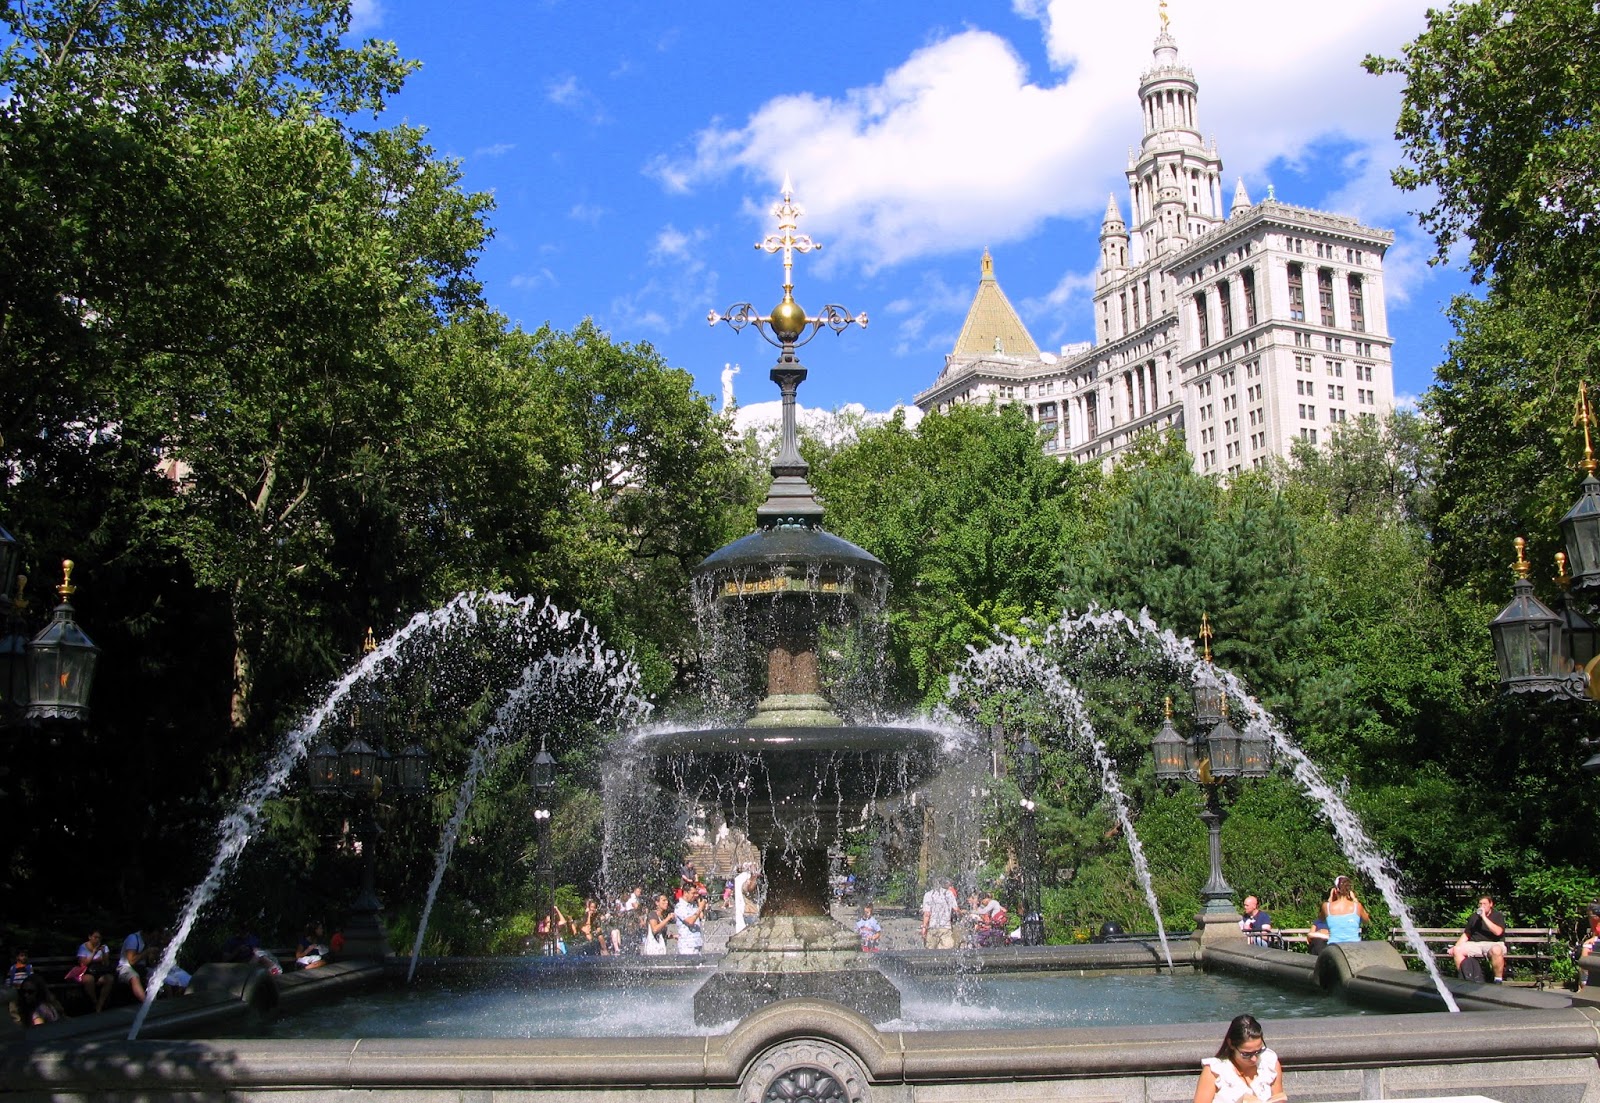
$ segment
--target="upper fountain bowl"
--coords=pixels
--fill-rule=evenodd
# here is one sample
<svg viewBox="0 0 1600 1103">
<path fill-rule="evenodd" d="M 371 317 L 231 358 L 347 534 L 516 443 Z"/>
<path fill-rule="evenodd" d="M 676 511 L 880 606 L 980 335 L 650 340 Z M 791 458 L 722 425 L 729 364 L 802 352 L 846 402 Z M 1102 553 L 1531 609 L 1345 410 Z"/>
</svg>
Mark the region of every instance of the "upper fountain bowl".
<svg viewBox="0 0 1600 1103">
<path fill-rule="evenodd" d="M 678 786 L 707 779 L 738 787 L 738 781 L 748 778 L 755 784 L 747 796 L 782 804 L 798 798 L 811 800 L 820 796 L 857 800 L 900 794 L 924 781 L 939 765 L 944 739 L 938 730 L 913 726 L 848 725 L 836 727 L 793 726 L 760 728 L 734 727 L 649 733 L 640 747 L 654 763 L 658 780 Z"/>
<path fill-rule="evenodd" d="M 815 576 L 819 589 L 832 584 L 849 584 L 852 589 L 865 593 L 875 590 L 888 571 L 883 563 L 865 550 L 818 527 L 774 526 L 758 530 L 713 552 L 694 570 L 697 576 L 718 581 L 718 596 L 738 597 L 750 592 L 772 593 L 797 586 L 768 586 L 764 590 L 751 591 L 765 579 L 788 579 L 791 583 Z"/>
</svg>

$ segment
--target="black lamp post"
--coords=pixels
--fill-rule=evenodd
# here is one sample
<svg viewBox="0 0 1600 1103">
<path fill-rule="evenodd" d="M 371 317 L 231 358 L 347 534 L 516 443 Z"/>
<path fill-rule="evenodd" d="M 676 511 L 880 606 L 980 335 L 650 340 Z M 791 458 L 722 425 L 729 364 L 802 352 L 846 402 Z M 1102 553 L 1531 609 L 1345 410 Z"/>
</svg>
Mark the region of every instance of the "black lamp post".
<svg viewBox="0 0 1600 1103">
<path fill-rule="evenodd" d="M 1207 827 L 1210 875 L 1201 895 L 1206 903 L 1200 921 L 1205 924 L 1238 919 L 1232 900 L 1233 891 L 1223 876 L 1220 831 L 1226 816 L 1221 800 L 1221 789 L 1233 778 L 1263 778 L 1270 770 L 1270 744 L 1265 736 L 1255 732 L 1241 733 L 1228 720 L 1227 696 L 1211 662 L 1210 643 L 1212 632 L 1208 618 L 1203 616 L 1201 634 L 1205 655 L 1195 674 L 1194 698 L 1196 726 L 1193 736 L 1186 740 L 1173 725 L 1171 698 L 1166 701 L 1164 723 L 1152 741 L 1157 781 L 1189 780 L 1202 786 L 1205 801 L 1198 816 Z"/>
<path fill-rule="evenodd" d="M 1021 857 L 1023 898 L 1022 903 L 1021 941 L 1024 945 L 1035 946 L 1045 944 L 1045 933 L 1042 915 L 1035 795 L 1040 774 L 1040 751 L 1025 732 L 1015 752 L 1015 777 L 1021 796 Z"/>
<path fill-rule="evenodd" d="M 398 798 L 418 799 L 428 792 L 429 755 L 415 741 L 393 756 L 385 748 L 387 698 L 375 684 L 368 685 L 352 710 L 350 723 L 355 732 L 341 751 L 322 740 L 308 753 L 309 787 L 313 793 L 336 795 L 357 803 L 359 811 L 359 836 L 362 841 L 362 881 L 345 928 L 345 954 L 352 958 L 384 958 L 391 953 L 382 916 L 382 902 L 376 890 L 376 844 L 381 831 L 378 815 L 381 800 L 386 792 Z M 377 647 L 369 628 L 363 651 L 370 654 Z"/>
<path fill-rule="evenodd" d="M 531 764 L 529 772 L 531 786 L 534 792 L 535 806 L 533 812 L 537 833 L 538 858 L 537 873 L 544 883 L 547 893 L 546 921 L 549 925 L 549 941 L 552 945 L 556 942 L 555 917 L 555 893 L 554 870 L 550 844 L 552 805 L 556 780 L 556 759 L 548 752 L 542 736 L 540 749 Z"/>
</svg>

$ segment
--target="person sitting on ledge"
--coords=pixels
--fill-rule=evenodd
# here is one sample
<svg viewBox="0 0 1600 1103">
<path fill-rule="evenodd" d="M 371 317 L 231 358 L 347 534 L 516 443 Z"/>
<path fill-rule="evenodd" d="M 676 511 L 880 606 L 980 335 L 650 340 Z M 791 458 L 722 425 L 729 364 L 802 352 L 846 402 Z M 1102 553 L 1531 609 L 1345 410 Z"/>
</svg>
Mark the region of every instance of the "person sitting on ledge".
<svg viewBox="0 0 1600 1103">
<path fill-rule="evenodd" d="M 1312 922 L 1307 934 L 1307 947 L 1309 952 L 1314 955 L 1320 953 L 1328 944 L 1330 933 L 1327 916 L 1327 905 L 1325 901 L 1319 904 L 1317 913 Z"/>
<path fill-rule="evenodd" d="M 1354 894 L 1353 885 L 1349 877 L 1341 875 L 1336 880 L 1326 903 L 1327 924 L 1329 931 L 1329 944 L 1338 944 L 1360 942 L 1360 924 L 1371 922 L 1368 914 Z"/>
<path fill-rule="evenodd" d="M 1260 908 L 1258 898 L 1252 895 L 1246 897 L 1243 903 L 1243 915 L 1239 924 L 1241 931 L 1245 932 L 1247 943 L 1258 946 L 1267 946 L 1269 942 L 1268 936 L 1272 930 L 1271 915 Z"/>
<path fill-rule="evenodd" d="M 1241 1014 L 1231 1021 L 1223 1043 L 1215 1057 L 1204 1059 L 1194 1098 L 1195 1103 L 1288 1103 L 1284 1089 L 1282 1065 L 1273 1051 L 1265 1046 L 1263 1031 L 1258 1021 L 1250 1014 Z"/>
<path fill-rule="evenodd" d="M 1469 918 L 1462 933 L 1450 950 L 1450 954 L 1459 974 L 1466 959 L 1489 957 L 1493 970 L 1493 983 L 1503 983 L 1505 964 L 1506 946 L 1503 939 L 1506 928 L 1505 920 L 1494 908 L 1494 900 L 1486 895 L 1480 898 L 1478 907 Z"/>
</svg>

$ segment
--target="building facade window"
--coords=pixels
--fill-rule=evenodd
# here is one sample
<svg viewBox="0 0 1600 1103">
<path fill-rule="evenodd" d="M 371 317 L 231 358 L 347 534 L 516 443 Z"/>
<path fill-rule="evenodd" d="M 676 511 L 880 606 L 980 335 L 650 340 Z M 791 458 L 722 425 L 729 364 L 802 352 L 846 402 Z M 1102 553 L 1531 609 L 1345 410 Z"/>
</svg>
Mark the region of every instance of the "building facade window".
<svg viewBox="0 0 1600 1103">
<path fill-rule="evenodd" d="M 1318 270 L 1318 293 L 1321 324 L 1328 327 L 1335 326 L 1333 282 L 1333 274 L 1330 269 L 1322 268 Z"/>
<path fill-rule="evenodd" d="M 1350 328 L 1358 332 L 1366 331 L 1364 315 L 1364 299 L 1361 276 L 1352 273 L 1348 278 L 1348 296 L 1351 321 Z"/>
<path fill-rule="evenodd" d="M 1227 281 L 1223 280 L 1218 283 L 1217 287 L 1222 335 L 1224 339 L 1231 337 L 1233 333 L 1233 327 L 1230 288 Z"/>
<path fill-rule="evenodd" d="M 1253 268 L 1246 268 L 1241 275 L 1241 286 L 1244 300 L 1245 326 L 1248 328 L 1256 325 L 1257 319 L 1255 276 Z"/>
<path fill-rule="evenodd" d="M 1303 266 L 1298 263 L 1293 263 L 1288 266 L 1289 315 L 1292 321 L 1305 321 Z"/>
<path fill-rule="evenodd" d="M 1210 342 L 1209 323 L 1205 293 L 1197 293 L 1194 298 L 1197 321 L 1197 329 L 1199 340 L 1199 346 L 1203 348 L 1208 346 Z"/>
</svg>

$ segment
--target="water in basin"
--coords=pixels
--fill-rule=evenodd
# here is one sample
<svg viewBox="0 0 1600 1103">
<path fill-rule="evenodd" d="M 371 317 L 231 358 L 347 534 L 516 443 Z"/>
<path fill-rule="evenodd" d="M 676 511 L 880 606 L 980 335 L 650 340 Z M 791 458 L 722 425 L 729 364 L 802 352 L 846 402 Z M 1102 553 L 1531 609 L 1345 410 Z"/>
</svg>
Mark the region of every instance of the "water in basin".
<svg viewBox="0 0 1600 1103">
<path fill-rule="evenodd" d="M 697 971 L 650 978 L 623 972 L 595 972 L 574 983 L 513 964 L 490 973 L 475 971 L 422 975 L 410 986 L 395 985 L 280 1016 L 260 1027 L 263 1035 L 281 1039 L 599 1037 L 718 1034 L 732 1029 L 733 1023 L 696 1026 L 692 998 L 706 974 Z M 882 1030 L 970 1030 L 1090 1027 L 1224 1021 L 1245 1008 L 1264 1021 L 1375 1013 L 1313 991 L 1276 987 L 1231 976 L 1126 974 L 1091 977 L 995 972 L 951 978 L 901 977 L 902 1017 L 879 1025 Z"/>
</svg>

